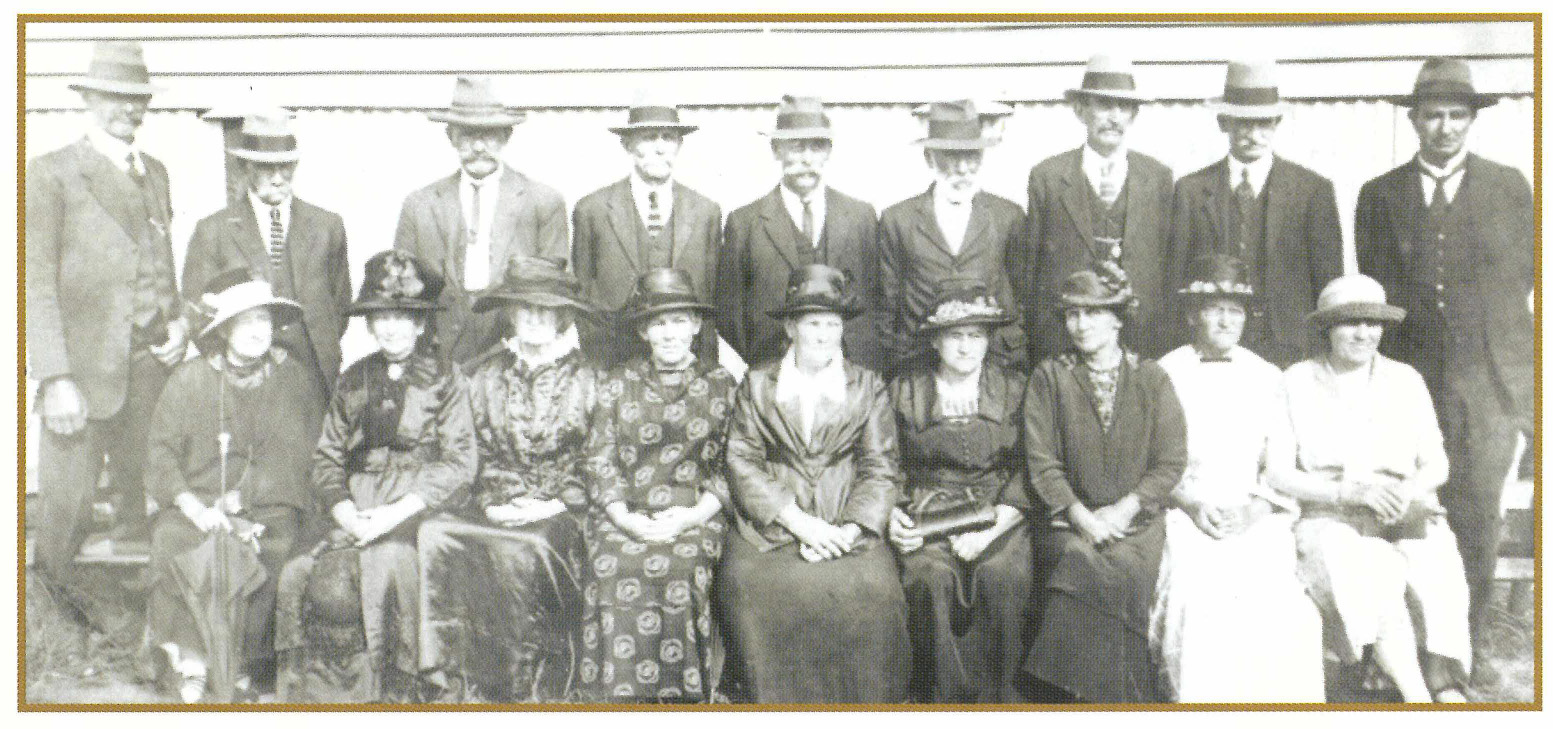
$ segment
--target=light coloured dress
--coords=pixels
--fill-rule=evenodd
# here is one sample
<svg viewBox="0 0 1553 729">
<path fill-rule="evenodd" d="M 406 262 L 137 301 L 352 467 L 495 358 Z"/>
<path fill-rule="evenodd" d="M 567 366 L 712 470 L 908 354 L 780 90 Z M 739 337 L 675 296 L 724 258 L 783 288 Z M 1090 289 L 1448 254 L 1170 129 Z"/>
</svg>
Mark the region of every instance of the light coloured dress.
<svg viewBox="0 0 1553 729">
<path fill-rule="evenodd" d="M 1227 355 L 1228 361 L 1207 361 L 1189 344 L 1169 353 L 1158 361 L 1169 376 L 1186 415 L 1188 466 L 1176 490 L 1221 506 L 1247 505 L 1255 498 L 1272 503 L 1273 511 L 1239 534 L 1218 540 L 1199 529 L 1187 512 L 1173 506 L 1165 513 L 1166 539 L 1149 632 L 1174 701 L 1187 702 L 1323 702 L 1324 693 L 1320 616 L 1297 577 L 1293 526 L 1299 513 L 1294 501 L 1271 490 L 1261 479 L 1268 433 L 1278 410 L 1280 370 L 1251 351 L 1238 346 Z"/>
</svg>

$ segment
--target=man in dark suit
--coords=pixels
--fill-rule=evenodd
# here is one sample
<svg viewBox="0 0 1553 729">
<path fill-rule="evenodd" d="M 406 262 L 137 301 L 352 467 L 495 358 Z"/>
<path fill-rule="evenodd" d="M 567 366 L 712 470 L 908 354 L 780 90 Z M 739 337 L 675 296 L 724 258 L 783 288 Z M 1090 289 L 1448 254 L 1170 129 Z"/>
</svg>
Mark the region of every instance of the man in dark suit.
<svg viewBox="0 0 1553 729">
<path fill-rule="evenodd" d="M 1171 268 L 1166 290 L 1175 291 L 1187 286 L 1185 267 L 1189 261 L 1215 253 L 1233 255 L 1246 263 L 1253 288 L 1263 294 L 1263 311 L 1246 323 L 1242 345 L 1282 368 L 1317 353 L 1316 335 L 1306 318 L 1314 309 L 1319 290 L 1343 271 L 1342 237 L 1332 183 L 1321 175 L 1272 154 L 1272 140 L 1284 111 L 1273 76 L 1273 63 L 1230 63 L 1223 97 L 1215 102 L 1220 129 L 1228 136 L 1230 151 L 1225 159 L 1182 178 L 1176 185 L 1167 265 Z M 1169 321 L 1175 346 L 1187 341 L 1184 312 L 1174 311 Z"/>
<path fill-rule="evenodd" d="M 930 309 L 938 281 L 951 278 L 972 278 L 984 281 L 1006 310 L 1014 308 L 1016 300 L 1010 274 L 1010 257 L 1016 255 L 1024 227 L 1023 213 L 1015 203 L 980 190 L 978 176 L 984 151 L 991 143 L 983 137 L 983 125 L 972 101 L 934 104 L 928 119 L 928 136 L 918 142 L 936 179 L 926 192 L 893 205 L 882 212 L 879 228 L 880 281 L 886 321 L 886 359 L 891 373 L 900 371 L 928 353 L 928 346 L 916 333 Z M 1028 362 L 1024 332 L 1016 322 L 995 331 L 988 354 L 1004 365 L 1022 370 Z"/>
<path fill-rule="evenodd" d="M 94 493 L 106 464 L 113 488 L 118 492 L 116 537 L 138 542 L 148 534 L 142 473 L 150 412 L 171 369 L 186 354 L 187 330 L 182 320 L 168 229 L 172 216 L 166 167 L 137 147 L 135 139 L 153 91 L 138 42 L 106 42 L 97 44 L 88 76 L 71 85 L 86 101 L 90 125 L 84 139 L 30 161 L 25 174 L 26 339 L 30 377 L 40 383 L 39 406 L 42 423 L 38 469 L 42 516 L 37 526 L 36 562 L 56 584 L 70 583 L 73 561 L 88 533 Z"/>
<path fill-rule="evenodd" d="M 294 197 L 292 185 L 299 157 L 296 140 L 289 128 L 289 112 L 279 109 L 244 119 L 239 146 L 228 151 L 239 163 L 248 189 L 244 199 L 201 220 L 196 226 L 185 257 L 182 282 L 185 297 L 196 300 L 214 275 L 235 268 L 247 268 L 254 278 L 268 281 L 276 295 L 301 303 L 303 314 L 301 321 L 275 333 L 275 341 L 315 373 L 321 392 L 331 393 L 341 366 L 340 340 L 347 324 L 346 310 L 352 300 L 345 228 L 340 216 Z"/>
<path fill-rule="evenodd" d="M 812 263 L 822 263 L 847 273 L 855 283 L 865 313 L 847 322 L 843 335 L 843 349 L 848 360 L 882 372 L 885 356 L 879 341 L 881 328 L 876 254 L 877 218 L 873 206 L 828 187 L 821 176 L 833 144 L 830 122 L 818 98 L 786 96 L 779 108 L 775 129 L 770 133 L 773 156 L 782 167 L 782 178 L 772 192 L 729 214 L 713 293 L 719 333 L 751 367 L 784 354 L 789 344 L 781 322 L 766 314 L 784 303 L 790 273 Z"/>
<path fill-rule="evenodd" d="M 1359 268 L 1385 286 L 1388 299 L 1407 310 L 1408 316 L 1382 339 L 1382 353 L 1418 368 L 1429 385 L 1445 438 L 1452 476 L 1439 493 L 1460 548 L 1469 583 L 1474 654 L 1474 683 L 1492 682 L 1482 653 L 1487 647 L 1489 612 L 1501 527 L 1500 497 L 1516 452 L 1517 434 L 1531 431 L 1535 393 L 1533 378 L 1534 326 L 1530 306 L 1536 271 L 1534 260 L 1534 202 L 1528 182 L 1519 171 L 1469 153 L 1465 140 L 1479 109 L 1497 103 L 1497 98 L 1475 92 L 1467 65 L 1455 59 L 1431 59 L 1423 65 L 1412 94 L 1396 102 L 1405 107 L 1421 144 L 1417 157 L 1365 184 L 1359 195 L 1355 227 Z"/>
<path fill-rule="evenodd" d="M 403 203 L 393 246 L 434 266 L 447 282 L 440 299 L 444 308 L 433 317 L 433 326 L 444 357 L 462 365 L 493 346 L 502 334 L 498 312 L 473 313 L 473 297 L 498 281 L 512 256 L 567 259 L 569 246 L 565 203 L 561 195 L 549 186 L 528 177 L 502 162 L 499 156 L 515 125 L 524 122 L 523 113 L 509 110 L 495 98 L 488 80 L 458 77 L 449 109 L 428 114 L 431 121 L 447 123 L 446 133 L 460 160 L 460 170 L 410 194 Z"/>
<path fill-rule="evenodd" d="M 677 107 L 641 100 L 629 110 L 627 124 L 613 128 L 634 165 L 628 177 L 583 197 L 574 208 L 572 262 L 588 298 L 599 308 L 616 313 L 623 307 L 639 275 L 650 268 L 677 268 L 689 274 L 698 293 L 709 304 L 721 242 L 721 211 L 717 204 L 673 179 L 673 165 L 685 135 L 699 128 L 680 121 Z M 610 324 L 584 331 L 584 348 L 609 367 L 647 353 L 646 346 L 625 321 L 614 317 Z M 717 362 L 718 337 L 712 327 L 704 327 L 696 340 L 695 353 L 705 361 Z"/>
<path fill-rule="evenodd" d="M 1034 311 L 1026 311 L 1034 359 L 1049 357 L 1070 349 L 1070 340 L 1056 304 L 1056 292 L 1064 280 L 1075 271 L 1089 269 L 1104 259 L 1115 262 L 1126 271 L 1138 303 L 1131 325 L 1124 332 L 1124 343 L 1147 358 L 1156 358 L 1168 351 L 1164 324 L 1172 296 L 1166 285 L 1166 260 L 1173 178 L 1170 169 L 1154 158 L 1126 148 L 1125 136 L 1147 98 L 1137 91 L 1130 63 L 1100 54 L 1091 59 L 1079 88 L 1069 90 L 1066 95 L 1087 131 L 1084 146 L 1040 161 L 1029 174 L 1025 249 L 1021 252 L 1030 259 L 1016 267 L 1015 291 L 1033 290 Z"/>
</svg>

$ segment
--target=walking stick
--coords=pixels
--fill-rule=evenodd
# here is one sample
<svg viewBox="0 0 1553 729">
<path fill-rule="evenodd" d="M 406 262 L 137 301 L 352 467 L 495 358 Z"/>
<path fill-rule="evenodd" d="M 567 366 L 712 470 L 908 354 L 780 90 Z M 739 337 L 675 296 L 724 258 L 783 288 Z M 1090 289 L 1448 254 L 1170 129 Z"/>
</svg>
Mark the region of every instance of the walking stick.
<svg viewBox="0 0 1553 729">
<path fill-rule="evenodd" d="M 228 566 L 230 534 L 222 534 L 218 528 L 213 535 L 215 563 L 211 583 L 213 593 L 209 616 L 212 620 L 210 635 L 210 643 L 207 647 L 209 677 L 207 686 L 208 694 L 214 702 L 227 703 L 232 700 L 234 676 L 231 661 L 232 624 L 228 602 L 230 595 L 230 577 Z M 215 507 L 225 515 L 228 498 L 228 454 L 232 437 L 228 430 L 225 415 L 225 373 L 221 374 L 218 398 L 218 431 L 220 494 Z"/>
</svg>

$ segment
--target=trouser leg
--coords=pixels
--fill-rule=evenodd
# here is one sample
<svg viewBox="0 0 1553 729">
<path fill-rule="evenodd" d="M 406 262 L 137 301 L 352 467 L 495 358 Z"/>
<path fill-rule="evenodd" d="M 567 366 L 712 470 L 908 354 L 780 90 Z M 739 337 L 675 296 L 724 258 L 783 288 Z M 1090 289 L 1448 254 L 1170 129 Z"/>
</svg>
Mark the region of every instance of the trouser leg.
<svg viewBox="0 0 1553 729">
<path fill-rule="evenodd" d="M 117 520 L 130 530 L 143 533 L 147 524 L 146 491 L 143 476 L 149 425 L 154 408 L 168 376 L 168 369 L 147 352 L 132 355 L 125 401 L 119 412 L 107 422 L 106 443 L 110 484 L 118 500 Z"/>
<path fill-rule="evenodd" d="M 103 422 L 89 420 L 82 429 L 68 436 L 61 436 L 43 427 L 39 455 L 39 482 L 41 513 L 36 540 L 37 560 L 47 574 L 57 581 L 67 581 L 72 575 L 73 561 L 90 529 L 90 509 L 103 466 L 104 447 Z"/>
</svg>

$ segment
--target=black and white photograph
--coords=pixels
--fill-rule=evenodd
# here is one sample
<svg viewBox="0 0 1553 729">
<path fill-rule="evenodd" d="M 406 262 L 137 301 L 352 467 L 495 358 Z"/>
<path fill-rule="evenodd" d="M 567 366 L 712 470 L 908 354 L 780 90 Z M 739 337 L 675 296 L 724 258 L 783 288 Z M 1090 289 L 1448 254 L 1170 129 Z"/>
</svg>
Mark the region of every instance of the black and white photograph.
<svg viewBox="0 0 1553 729">
<path fill-rule="evenodd" d="M 1540 709 L 1540 80 L 1541 15 L 1174 16 L 549 17 L 20 16 L 18 26 L 18 693 L 22 711 L 257 710 L 848 708 L 894 713 L 950 706 L 1034 712 L 1086 708 Z"/>
</svg>

